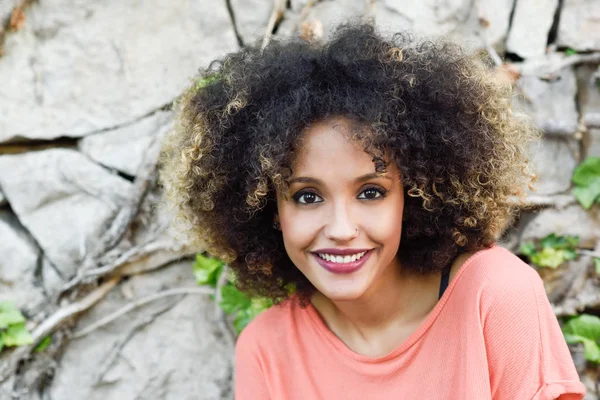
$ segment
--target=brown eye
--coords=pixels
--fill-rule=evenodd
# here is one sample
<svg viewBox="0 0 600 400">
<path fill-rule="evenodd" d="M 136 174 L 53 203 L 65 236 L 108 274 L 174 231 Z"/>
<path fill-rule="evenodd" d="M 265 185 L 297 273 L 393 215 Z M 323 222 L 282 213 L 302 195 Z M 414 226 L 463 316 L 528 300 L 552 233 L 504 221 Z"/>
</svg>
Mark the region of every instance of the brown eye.
<svg viewBox="0 0 600 400">
<path fill-rule="evenodd" d="M 366 189 L 362 192 L 359 194 L 358 198 L 361 199 L 372 200 L 383 197 L 386 195 L 387 191 L 383 190 L 383 189 L 371 187 Z"/>
<path fill-rule="evenodd" d="M 322 199 L 317 195 L 313 192 L 308 192 L 304 191 L 303 193 L 302 191 L 297 193 L 293 196 L 293 198 L 297 203 L 304 204 L 312 204 L 322 202 Z"/>
</svg>

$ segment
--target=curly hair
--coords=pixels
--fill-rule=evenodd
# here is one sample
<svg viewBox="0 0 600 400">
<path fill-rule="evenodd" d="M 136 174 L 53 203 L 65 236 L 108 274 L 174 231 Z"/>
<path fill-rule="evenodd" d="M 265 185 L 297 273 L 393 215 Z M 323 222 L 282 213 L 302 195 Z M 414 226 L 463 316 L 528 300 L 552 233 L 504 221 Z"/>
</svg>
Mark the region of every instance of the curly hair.
<svg viewBox="0 0 600 400">
<path fill-rule="evenodd" d="M 452 42 L 442 39 L 416 39 L 407 33 L 385 37 L 369 24 L 346 24 L 338 27 L 328 43 L 319 43 L 293 39 L 272 42 L 264 49 L 247 47 L 212 63 L 179 99 L 176 127 L 168 139 L 163 153 L 161 179 L 170 200 L 176 204 L 191 233 L 212 254 L 225 260 L 235 272 L 238 286 L 249 293 L 279 301 L 288 297 L 290 283 L 305 303 L 315 289 L 286 255 L 281 233 L 272 228 L 277 188 L 286 184 L 301 133 L 313 122 L 333 116 L 344 116 L 366 126 L 355 135 L 376 163 L 382 154 L 391 154 L 399 169 L 405 193 L 405 206 L 401 242 L 397 255 L 404 268 L 424 274 L 440 270 L 461 253 L 491 246 L 510 219 L 515 207 L 535 178 L 528 168 L 527 146 L 538 134 L 530 119 L 511 110 L 511 85 L 496 78 L 490 64 Z"/>
</svg>

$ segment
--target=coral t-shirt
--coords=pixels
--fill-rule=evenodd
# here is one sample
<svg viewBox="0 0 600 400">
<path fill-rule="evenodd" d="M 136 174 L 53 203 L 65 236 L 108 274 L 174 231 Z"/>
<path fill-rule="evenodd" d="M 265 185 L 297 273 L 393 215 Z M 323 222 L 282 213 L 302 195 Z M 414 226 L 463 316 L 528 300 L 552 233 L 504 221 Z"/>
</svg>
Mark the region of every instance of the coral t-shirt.
<svg viewBox="0 0 600 400">
<path fill-rule="evenodd" d="M 369 357 L 355 353 L 330 331 L 312 305 L 302 309 L 294 298 L 264 312 L 251 322 L 241 334 L 236 345 L 236 369 L 235 396 L 237 400 L 352 399 L 366 400 L 405 399 L 510 400 L 583 399 L 585 386 L 580 382 L 568 349 L 537 272 L 507 250 L 495 245 L 473 255 L 460 267 L 441 298 L 421 325 L 397 348 L 384 357 Z"/>
</svg>

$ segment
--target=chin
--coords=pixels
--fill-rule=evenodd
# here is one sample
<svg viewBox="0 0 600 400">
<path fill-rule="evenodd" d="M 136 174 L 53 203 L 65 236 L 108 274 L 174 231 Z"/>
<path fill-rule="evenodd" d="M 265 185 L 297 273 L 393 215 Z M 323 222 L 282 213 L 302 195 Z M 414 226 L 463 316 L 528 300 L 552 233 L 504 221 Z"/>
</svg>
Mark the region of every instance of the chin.
<svg viewBox="0 0 600 400">
<path fill-rule="evenodd" d="M 356 300 L 362 297 L 366 291 L 366 288 L 362 287 L 342 286 L 338 284 L 336 287 L 327 287 L 322 285 L 319 289 L 320 292 L 332 301 L 351 301 Z"/>
</svg>

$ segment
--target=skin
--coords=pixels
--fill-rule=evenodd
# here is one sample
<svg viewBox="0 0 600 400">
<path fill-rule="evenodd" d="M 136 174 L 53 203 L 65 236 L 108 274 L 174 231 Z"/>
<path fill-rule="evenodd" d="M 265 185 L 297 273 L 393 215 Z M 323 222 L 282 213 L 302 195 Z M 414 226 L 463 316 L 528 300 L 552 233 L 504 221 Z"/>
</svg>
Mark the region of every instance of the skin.
<svg viewBox="0 0 600 400">
<path fill-rule="evenodd" d="M 359 145 L 348 140 L 347 135 L 355 123 L 341 116 L 314 123 L 306 130 L 292 170 L 289 191 L 277 195 L 278 212 L 275 218 L 280 224 L 286 251 L 296 266 L 318 290 L 312 299 L 312 303 L 329 329 L 352 350 L 360 354 L 377 357 L 387 354 L 400 345 L 423 321 L 437 303 L 440 278 L 439 273 L 426 276 L 410 274 L 403 269 L 396 257 L 400 242 L 404 204 L 404 194 L 398 167 L 393 163 L 389 163 L 386 172 L 377 176 L 372 158 Z M 313 252 L 323 248 L 356 249 L 374 249 L 363 268 L 349 274 L 333 274 L 319 265 Z M 450 277 L 464 260 L 464 256 L 457 258 Z"/>
</svg>

